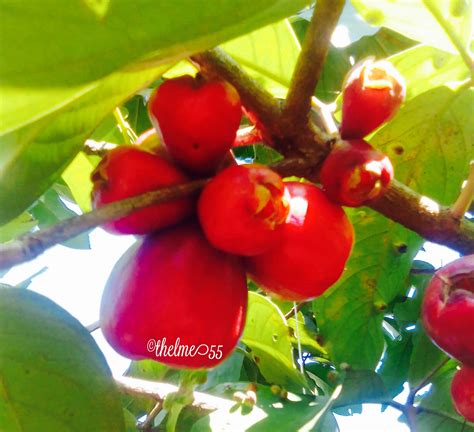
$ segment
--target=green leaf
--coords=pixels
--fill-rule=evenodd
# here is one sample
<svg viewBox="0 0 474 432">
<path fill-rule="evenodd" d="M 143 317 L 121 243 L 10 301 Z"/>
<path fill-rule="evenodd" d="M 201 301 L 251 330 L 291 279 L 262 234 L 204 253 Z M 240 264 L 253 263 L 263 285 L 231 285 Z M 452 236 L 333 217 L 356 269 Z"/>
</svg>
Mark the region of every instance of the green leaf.
<svg viewBox="0 0 474 432">
<path fill-rule="evenodd" d="M 311 353 L 315 355 L 321 355 L 325 356 L 328 354 L 325 350 L 317 341 L 317 334 L 309 329 L 305 323 L 305 319 L 302 313 L 298 313 L 298 327 L 296 321 L 293 317 L 288 319 L 288 325 L 292 330 L 291 334 L 292 338 L 292 343 L 296 348 L 298 345 L 297 333 L 299 336 L 299 340 L 301 344 L 303 351 Z"/>
<path fill-rule="evenodd" d="M 384 311 L 387 306 L 405 287 L 404 281 L 408 274 L 413 259 L 423 242 L 417 235 L 371 210 L 365 209 L 347 210 L 354 227 L 356 242 L 342 277 L 332 288 L 319 298 L 312 302 L 323 345 L 335 365 L 345 362 L 357 369 L 374 369 L 382 356 L 384 345 L 382 325 Z"/>
<path fill-rule="evenodd" d="M 406 99 L 407 101 L 417 96 L 438 86 L 451 85 L 457 82 L 463 81 L 469 77 L 469 72 L 465 66 L 460 56 L 451 54 L 429 46 L 417 46 L 390 57 L 389 60 L 397 69 L 404 78 L 406 82 Z"/>
<path fill-rule="evenodd" d="M 92 164 L 84 154 L 79 152 L 63 173 L 62 178 L 70 189 L 75 201 L 82 211 L 86 212 L 91 210 L 91 200 L 92 184 L 90 176 L 94 168 Z"/>
<path fill-rule="evenodd" d="M 38 225 L 40 229 L 51 226 L 60 221 L 76 216 L 76 213 L 66 207 L 55 190 L 51 188 L 38 200 L 30 210 L 31 214 L 38 220 Z M 88 233 L 83 233 L 62 243 L 65 246 L 77 249 L 90 249 L 90 245 Z"/>
<path fill-rule="evenodd" d="M 277 307 L 270 300 L 263 296 L 249 291 L 249 302 L 245 329 L 241 341 L 250 348 L 253 357 L 265 379 L 272 384 L 278 384 L 288 389 L 297 388 L 299 392 L 302 386 L 307 386 L 303 375 L 297 370 L 293 360 L 291 339 L 288 327 L 283 316 Z"/>
<path fill-rule="evenodd" d="M 57 116 L 47 125 L 45 120 L 34 123 L 0 138 L 0 224 L 9 221 L 30 206 L 56 180 L 82 147 L 85 140 L 112 109 L 162 73 L 167 67 L 162 66 L 144 71 L 130 71 L 119 72 L 94 83 L 90 90 Z"/>
<path fill-rule="evenodd" d="M 472 13 L 470 0 L 433 1 L 421 0 L 352 0 L 352 4 L 368 23 L 375 26 L 386 26 L 408 37 L 434 47 L 456 53 L 454 46 L 444 29 L 424 4 L 432 2 L 440 12 L 446 22 L 452 27 L 452 31 L 462 40 L 465 46 L 469 43 L 472 27 Z M 465 4 L 463 8 L 453 7 L 456 3 L 460 5 Z"/>
<path fill-rule="evenodd" d="M 422 431 L 451 432 L 455 431 L 470 432 L 474 431 L 474 425 L 471 423 L 466 423 L 464 418 L 458 415 L 454 409 L 450 395 L 450 389 L 452 378 L 456 370 L 456 363 L 452 361 L 447 364 L 437 373 L 432 381 L 432 386 L 428 393 L 421 398 L 420 407 L 429 409 L 433 412 L 421 412 L 416 415 L 416 424 L 417 430 Z"/>
<path fill-rule="evenodd" d="M 110 372 L 103 356 L 92 337 L 79 322 L 49 299 L 31 291 L 19 289 L 1 288 L 0 293 L 0 382 L 0 429 L 7 431 L 82 431 L 91 430 L 91 424 L 96 431 L 124 431 L 123 411 Z"/>
<path fill-rule="evenodd" d="M 408 374 L 408 381 L 411 387 L 416 387 L 422 382 L 441 364 L 449 357 L 442 351 L 429 339 L 424 330 L 421 321 L 417 321 L 416 331 L 413 336 L 413 351 L 411 356 Z"/>
<path fill-rule="evenodd" d="M 396 319 L 404 326 L 414 325 L 419 318 L 424 291 L 428 283 L 431 279 L 433 275 L 432 273 L 411 273 L 408 281 L 409 289 L 416 289 L 411 298 L 406 297 L 404 301 L 395 305 L 393 312 Z M 414 261 L 413 270 L 416 271 L 421 269 L 434 272 L 434 268 L 430 264 L 420 261 Z"/>
<path fill-rule="evenodd" d="M 328 408 L 327 404 L 328 398 L 324 397 L 312 397 L 297 395 L 297 401 L 285 399 L 273 394 L 269 387 L 258 385 L 256 394 L 258 399 L 254 408 L 249 408 L 235 404 L 216 410 L 193 425 L 191 432 L 207 432 L 221 430 L 229 430 L 259 432 L 284 432 L 302 430 L 311 431 L 322 430 L 313 428 L 324 422 L 324 413 Z M 226 384 L 226 391 L 231 394 L 234 392 L 243 390 L 242 385 Z M 318 415 L 321 415 L 311 429 L 302 429 Z"/>
<path fill-rule="evenodd" d="M 49 115 L 74 101 L 79 94 L 88 93 L 95 82 L 119 70 L 143 69 L 161 64 L 171 63 L 192 53 L 204 50 L 278 20 L 296 12 L 308 4 L 309 0 L 239 0 L 220 2 L 218 7 L 213 3 L 206 0 L 141 0 L 137 2 L 113 1 L 104 11 L 103 17 L 97 16 L 97 9 L 88 7 L 82 0 L 71 0 L 66 4 L 61 0 L 49 0 L 41 2 L 17 1 L 9 3 L 0 9 L 0 21 L 2 25 L 2 66 L 0 73 L 2 100 L 0 107 L 1 128 L 0 135 Z M 48 27 L 37 24 L 47 21 Z"/>
<path fill-rule="evenodd" d="M 387 399 L 387 391 L 381 377 L 376 372 L 369 370 L 348 370 L 344 373 L 345 375 L 341 393 L 334 403 L 335 407 L 355 405 L 363 403 L 376 403 Z"/>
<path fill-rule="evenodd" d="M 32 229 L 37 226 L 37 221 L 29 213 L 25 212 L 15 218 L 6 224 L 0 227 L 0 243 L 6 242 L 16 238 L 21 235 L 28 232 Z"/>
<path fill-rule="evenodd" d="M 254 144 L 256 145 L 242 146 L 236 147 L 232 149 L 234 156 L 241 161 L 247 163 L 257 163 L 261 164 L 268 165 L 275 163 L 282 160 L 283 158 L 280 153 L 268 146 L 261 144 Z"/>
<path fill-rule="evenodd" d="M 138 136 L 144 132 L 153 127 L 149 118 L 145 100 L 143 96 L 139 95 L 136 95 L 130 99 L 124 106 L 127 110 L 128 114 L 126 119 L 128 123 Z"/>
<path fill-rule="evenodd" d="M 139 432 L 136 426 L 137 421 L 135 417 L 131 412 L 126 409 L 124 409 L 124 416 L 125 420 L 126 432 Z"/>
<path fill-rule="evenodd" d="M 207 371 L 207 379 L 205 383 L 197 387 L 197 391 L 205 391 L 219 384 L 227 382 L 234 382 L 239 381 L 244 357 L 244 354 L 236 350 L 231 356 L 217 366 Z"/>
<path fill-rule="evenodd" d="M 370 142 L 386 153 L 394 164 L 396 178 L 421 194 L 449 206 L 456 198 L 468 172 L 468 161 L 474 158 L 474 144 L 472 140 L 474 133 L 474 124 L 471 119 L 472 109 L 474 105 L 474 92 L 471 88 L 456 92 L 446 87 L 439 87 L 421 94 L 407 103 L 393 120 L 377 132 Z"/>
<path fill-rule="evenodd" d="M 386 338 L 387 347 L 384 354 L 382 366 L 378 371 L 388 392 L 390 397 L 394 397 L 400 393 L 403 389 L 403 385 L 407 381 L 411 355 L 413 349 L 412 334 L 405 332 L 403 332 L 400 337 L 393 340 L 389 337 Z"/>
<path fill-rule="evenodd" d="M 289 22 L 286 20 L 260 29 L 227 43 L 222 46 L 232 57 L 242 65 L 249 74 L 255 78 L 269 91 L 277 96 L 284 97 L 289 86 L 294 68 L 300 51 L 300 46 Z"/>
</svg>

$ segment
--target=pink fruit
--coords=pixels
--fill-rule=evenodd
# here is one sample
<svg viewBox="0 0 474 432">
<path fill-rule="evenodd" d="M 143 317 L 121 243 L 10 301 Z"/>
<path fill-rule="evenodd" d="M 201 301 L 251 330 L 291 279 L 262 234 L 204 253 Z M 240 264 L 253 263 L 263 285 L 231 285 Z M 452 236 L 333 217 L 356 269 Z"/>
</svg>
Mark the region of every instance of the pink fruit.
<svg viewBox="0 0 474 432">
<path fill-rule="evenodd" d="M 444 351 L 469 367 L 474 368 L 474 255 L 468 255 L 454 261 L 437 271 L 434 275 L 426 289 L 422 306 L 422 316 L 425 329 L 430 338 Z"/>
</svg>

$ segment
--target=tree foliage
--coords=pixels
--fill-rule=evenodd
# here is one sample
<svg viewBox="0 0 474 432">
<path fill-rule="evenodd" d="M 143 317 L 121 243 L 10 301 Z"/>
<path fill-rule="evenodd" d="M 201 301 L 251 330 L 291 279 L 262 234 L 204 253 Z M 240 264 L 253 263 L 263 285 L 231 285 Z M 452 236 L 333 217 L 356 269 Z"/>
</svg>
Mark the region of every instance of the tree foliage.
<svg viewBox="0 0 474 432">
<path fill-rule="evenodd" d="M 2 66 L 0 70 L 0 241 L 5 244 L 20 235 L 50 226 L 74 215 L 64 202 L 75 204 L 84 212 L 90 211 L 90 173 L 100 160 L 83 145 L 88 140 L 122 145 L 151 126 L 146 109 L 147 95 L 162 80 L 196 68 L 188 56 L 218 46 L 234 58 L 257 83 L 278 99 L 286 96 L 311 14 L 306 0 L 229 0 L 217 2 L 206 0 L 83 0 L 30 2 L 1 0 Z M 265 297 L 251 284 L 246 332 L 232 357 L 208 372 L 207 379 L 196 391 L 221 401 L 210 411 L 195 403 L 179 411 L 176 430 L 338 431 L 334 415 L 360 411 L 363 403 L 391 405 L 407 381 L 411 391 L 411 404 L 399 406 L 403 420 L 420 432 L 474 431 L 454 410 L 448 390 L 456 365 L 428 339 L 420 322 L 420 301 L 433 269 L 428 264 L 414 259 L 425 243 L 423 237 L 368 207 L 346 210 L 356 232 L 356 244 L 342 278 L 324 295 L 302 306 L 296 317 L 290 313 L 293 304 Z M 467 175 L 468 161 L 473 158 L 473 67 L 466 64 L 472 33 L 472 1 L 393 1 L 353 0 L 342 16 L 346 26 L 357 25 L 357 12 L 367 23 L 381 28 L 341 49 L 331 45 L 314 95 L 324 102 L 338 104 L 343 79 L 353 63 L 365 57 L 388 58 L 407 80 L 407 99 L 398 115 L 368 138 L 370 143 L 391 157 L 397 179 L 416 192 L 446 206 L 454 202 Z M 45 297 L 22 288 L 0 287 L 0 429 L 6 431 L 134 431 L 136 421 L 153 409 L 153 400 L 116 386 L 104 358 L 91 336 L 70 314 Z M 132 362 L 126 376 L 176 385 L 180 382 L 180 372 L 150 361 Z M 277 152 L 261 144 L 237 149 L 237 157 L 269 164 L 282 159 Z M 257 383 L 257 403 L 253 406 L 232 400 L 233 394 L 253 391 L 249 383 Z M 63 243 L 72 248 L 89 249 L 88 234 L 84 233 Z M 164 405 L 171 416 L 173 404 Z M 303 354 L 299 361 L 298 338 Z M 430 384 L 429 392 L 417 393 Z"/>
</svg>

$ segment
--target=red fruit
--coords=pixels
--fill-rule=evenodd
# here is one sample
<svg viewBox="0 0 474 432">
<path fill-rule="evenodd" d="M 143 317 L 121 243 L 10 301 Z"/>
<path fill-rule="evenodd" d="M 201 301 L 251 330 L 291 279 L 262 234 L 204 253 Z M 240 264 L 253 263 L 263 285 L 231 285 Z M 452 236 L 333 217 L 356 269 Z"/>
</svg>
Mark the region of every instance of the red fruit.
<svg viewBox="0 0 474 432">
<path fill-rule="evenodd" d="M 389 158 L 381 152 L 376 150 L 363 140 L 339 141 L 324 162 L 320 174 L 320 181 L 329 198 L 334 202 L 338 204 L 353 207 L 358 207 L 383 195 L 393 177 L 393 168 Z"/>
<path fill-rule="evenodd" d="M 106 204 L 134 196 L 163 187 L 188 182 L 188 178 L 170 162 L 157 155 L 139 149 L 131 146 L 120 146 L 108 152 L 100 162 L 90 177 L 93 182 L 92 199 L 94 208 L 99 208 Z M 106 223 L 103 227 L 109 232 L 121 234 L 146 234 L 164 227 L 176 224 L 191 214 L 194 205 L 190 198 L 185 198 L 151 206 L 137 211 L 125 217 Z"/>
<path fill-rule="evenodd" d="M 184 76 L 164 82 L 151 96 L 148 107 L 151 120 L 164 142 L 170 154 L 182 166 L 196 173 L 207 173 L 212 172 L 230 149 L 234 141 L 241 117 L 241 105 L 239 95 L 233 86 L 226 82 L 222 81 L 205 82 L 201 79 L 196 79 L 190 76 Z"/>
<path fill-rule="evenodd" d="M 343 87 L 342 104 L 342 120 L 340 128 L 341 138 L 346 139 L 359 139 L 364 137 L 386 122 L 396 114 L 405 97 L 405 83 L 403 78 L 390 62 L 383 60 L 374 62 L 372 58 L 355 65 L 348 74 Z"/>
<path fill-rule="evenodd" d="M 460 370 L 458 370 L 454 376 L 451 386 L 451 394 L 454 406 L 457 412 L 467 420 L 474 423 L 474 370 L 465 366 L 461 366 Z"/>
<path fill-rule="evenodd" d="M 426 289 L 422 306 L 422 316 L 425 329 L 430 338 L 443 350 L 451 356 L 468 366 L 474 368 L 474 255 L 468 255 L 454 261 L 437 271 L 434 275 Z"/>
<path fill-rule="evenodd" d="M 341 207 L 331 203 L 319 188 L 309 183 L 287 182 L 285 194 L 290 206 L 290 210 L 283 228 L 282 238 L 277 246 L 262 254 L 247 259 L 248 270 L 252 278 L 267 291 L 287 300 L 303 301 L 311 299 L 320 295 L 339 279 L 343 271 L 353 245 L 354 235 L 352 226 Z"/>
<path fill-rule="evenodd" d="M 198 213 L 201 225 L 209 242 L 217 248 L 234 254 L 250 256 L 264 252 L 276 244 L 282 232 L 281 227 L 287 215 L 288 207 L 283 198 L 284 186 L 280 176 L 265 166 L 254 164 L 229 167 L 218 174 L 204 189 L 198 202 Z"/>
<path fill-rule="evenodd" d="M 107 283 L 102 298 L 100 314 L 101 329 L 106 339 L 117 352 L 131 359 L 149 358 L 175 367 L 204 368 L 212 367 L 224 360 L 236 346 L 245 324 L 247 300 L 246 276 L 240 258 L 221 252 L 209 245 L 199 228 L 193 224 L 186 224 L 146 237 L 142 243 L 133 247 L 117 262 Z M 173 348 L 174 354 L 167 352 L 170 346 L 178 346 L 182 348 Z M 186 354 L 185 347 L 189 350 L 194 345 L 194 350 Z"/>
</svg>

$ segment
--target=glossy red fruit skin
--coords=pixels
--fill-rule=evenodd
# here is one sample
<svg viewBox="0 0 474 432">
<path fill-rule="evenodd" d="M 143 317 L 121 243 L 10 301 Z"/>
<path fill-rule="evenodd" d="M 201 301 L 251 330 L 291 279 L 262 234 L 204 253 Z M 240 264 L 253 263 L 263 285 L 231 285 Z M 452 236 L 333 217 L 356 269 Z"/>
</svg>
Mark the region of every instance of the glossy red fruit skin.
<svg viewBox="0 0 474 432">
<path fill-rule="evenodd" d="M 425 330 L 434 343 L 447 353 L 469 367 L 474 368 L 474 255 L 467 255 L 450 263 L 436 272 L 427 287 L 424 296 L 422 307 L 422 317 Z"/>
<path fill-rule="evenodd" d="M 323 192 L 313 184 L 307 183 L 290 182 L 286 184 L 286 196 L 290 205 L 290 210 L 283 228 L 282 238 L 277 246 L 262 254 L 246 259 L 247 269 L 252 279 L 268 292 L 282 299 L 294 301 L 306 301 L 321 295 L 338 280 L 342 273 L 352 248 L 354 240 L 353 228 L 342 208 L 330 202 Z"/>
<path fill-rule="evenodd" d="M 94 208 L 99 208 L 106 204 L 144 193 L 158 188 L 187 182 L 189 178 L 170 162 L 159 156 L 132 146 L 120 146 L 108 152 L 97 166 L 91 176 L 93 182 L 92 203 Z M 119 234 L 130 234 L 143 235 L 178 223 L 190 215 L 193 210 L 193 202 L 191 198 L 185 198 L 151 206 L 135 212 L 125 217 L 104 224 L 103 228 L 112 233 Z"/>
<path fill-rule="evenodd" d="M 193 173 L 206 174 L 213 172 L 230 149 L 233 144 L 242 114 L 239 94 L 232 85 L 224 81 L 217 81 L 207 82 L 187 75 L 166 81 L 152 94 L 148 107 L 151 120 L 172 157 L 182 166 Z"/>
<path fill-rule="evenodd" d="M 394 176 L 394 171 L 390 159 L 383 153 L 375 149 L 363 140 L 339 141 L 324 162 L 320 174 L 320 181 L 328 197 L 337 204 L 352 207 L 358 207 L 378 198 L 384 194 Z"/>
<path fill-rule="evenodd" d="M 284 199 L 284 183 L 278 174 L 266 167 L 258 164 L 248 164 L 229 167 L 222 171 L 209 182 L 202 192 L 198 202 L 198 214 L 202 229 L 210 243 L 217 248 L 230 253 L 247 256 L 252 256 L 265 252 L 277 243 L 282 233 L 282 227 L 288 212 L 288 207 Z"/>
<path fill-rule="evenodd" d="M 393 117 L 398 111 L 405 97 L 406 92 L 404 79 L 390 62 L 384 60 L 378 61 L 368 59 L 355 65 L 348 74 L 343 86 L 342 103 L 342 119 L 340 129 L 341 137 L 346 140 L 363 138 Z"/>
<path fill-rule="evenodd" d="M 209 244 L 196 224 L 192 223 L 178 226 L 146 237 L 143 242 L 130 249 L 116 264 L 108 280 L 102 297 L 100 313 L 101 330 L 109 343 L 117 352 L 131 359 L 153 359 L 174 367 L 197 368 L 210 368 L 223 361 L 235 348 L 244 327 L 248 295 L 245 272 L 240 258 L 217 250 Z M 221 345 L 222 357 L 218 359 L 202 355 L 182 356 L 155 355 L 146 345 L 151 338 L 156 341 L 166 339 L 166 345 L 174 345 L 179 337 L 180 346 Z M 199 352 L 205 352 L 203 346 Z"/>
<path fill-rule="evenodd" d="M 456 411 L 467 420 L 474 423 L 474 369 L 468 367 L 463 365 L 456 373 L 451 384 L 451 395 Z"/>
</svg>

